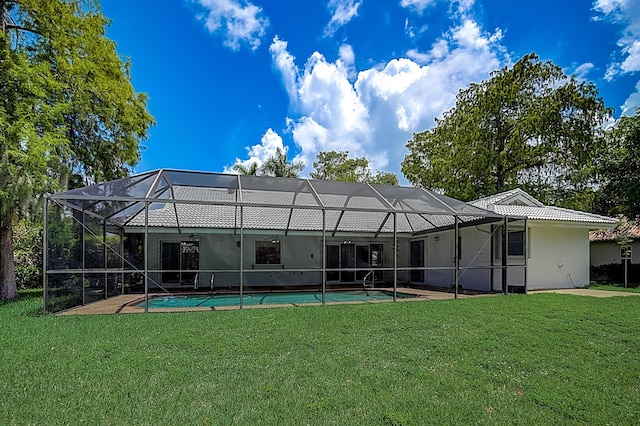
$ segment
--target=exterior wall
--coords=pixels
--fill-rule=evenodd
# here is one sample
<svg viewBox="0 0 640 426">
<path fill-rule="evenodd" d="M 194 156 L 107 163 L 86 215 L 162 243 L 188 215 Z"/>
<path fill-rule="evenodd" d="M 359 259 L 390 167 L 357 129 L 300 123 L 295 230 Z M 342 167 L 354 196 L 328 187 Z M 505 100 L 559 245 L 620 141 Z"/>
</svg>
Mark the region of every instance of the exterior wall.
<svg viewBox="0 0 640 426">
<path fill-rule="evenodd" d="M 271 233 L 262 233 L 258 234 L 245 232 L 243 252 L 243 283 L 248 286 L 321 285 L 322 279 L 321 271 L 323 259 L 322 235 L 279 235 Z M 240 277 L 238 269 L 240 262 L 240 235 L 231 233 L 196 233 L 199 244 L 199 269 L 203 271 L 198 277 L 200 287 L 206 288 L 210 285 L 211 271 L 215 271 L 215 287 L 233 287 L 239 285 Z M 161 248 L 163 242 L 179 242 L 192 240 L 190 231 L 179 234 L 175 232 L 149 232 L 149 270 L 161 270 Z M 255 242 L 263 241 L 277 238 L 280 242 L 280 265 L 255 265 Z M 393 267 L 393 239 L 388 237 L 376 238 L 356 235 L 347 237 L 352 244 L 383 244 L 383 267 Z M 343 243 L 346 237 L 327 237 L 327 245 Z M 399 242 L 399 258 L 407 255 L 408 245 Z M 153 280 L 160 282 L 160 273 L 153 274 Z M 297 271 L 300 269 L 318 269 L 318 271 Z"/>
<path fill-rule="evenodd" d="M 466 228 L 461 228 L 459 233 L 461 237 L 461 251 L 459 279 L 460 288 L 471 290 L 491 291 L 491 255 L 492 245 L 490 224 Z M 455 234 L 453 230 L 430 234 L 422 239 L 424 241 L 425 277 L 424 283 L 416 283 L 438 287 L 449 288 L 455 285 L 454 256 L 455 246 L 454 238 Z"/>
<path fill-rule="evenodd" d="M 620 252 L 621 250 L 617 242 L 613 241 L 605 241 L 601 242 L 593 242 L 590 246 L 590 264 L 593 266 L 598 266 L 610 264 L 621 264 Z M 632 264 L 640 264 L 640 241 L 634 241 L 630 244 L 632 248 L 631 261 Z"/>
<path fill-rule="evenodd" d="M 544 289 L 561 288 L 586 287 L 589 282 L 589 244 L 588 229 L 548 225 L 544 223 L 531 223 L 529 260 L 528 265 L 528 289 Z"/>
<path fill-rule="evenodd" d="M 528 225 L 526 249 L 527 253 L 527 286 L 528 290 L 543 289 L 585 287 L 589 283 L 589 248 L 588 229 L 564 224 L 529 220 Z M 503 263 L 499 237 L 491 238 L 491 225 L 483 225 L 460 229 L 462 251 L 461 268 L 459 279 L 460 286 L 464 289 L 486 291 L 502 291 L 502 275 L 500 267 Z M 425 267 L 449 267 L 453 265 L 454 250 L 453 231 L 446 231 L 425 237 Z M 525 260 L 523 256 L 509 256 L 508 262 L 511 267 L 508 273 L 508 286 L 524 286 L 524 270 Z M 436 270 L 425 271 L 425 284 L 448 288 L 455 283 L 454 270 Z M 510 231 L 522 230 L 522 224 L 509 224 Z"/>
</svg>

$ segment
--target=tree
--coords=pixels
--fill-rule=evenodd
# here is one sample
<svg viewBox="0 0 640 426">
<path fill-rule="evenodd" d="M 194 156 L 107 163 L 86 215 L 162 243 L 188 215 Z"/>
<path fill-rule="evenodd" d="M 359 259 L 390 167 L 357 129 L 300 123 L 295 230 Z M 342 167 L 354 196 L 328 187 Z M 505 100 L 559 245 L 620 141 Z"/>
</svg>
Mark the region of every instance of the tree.
<svg viewBox="0 0 640 426">
<path fill-rule="evenodd" d="M 305 166 L 303 162 L 294 160 L 290 164 L 288 161 L 286 151 L 284 151 L 280 148 L 277 148 L 276 152 L 272 157 L 267 158 L 259 170 L 260 174 L 265 176 L 280 177 L 297 178 Z"/>
<path fill-rule="evenodd" d="M 17 297 L 12 241 L 12 225 L 15 220 L 29 215 L 45 191 L 125 176 L 140 159 L 139 143 L 146 138 L 153 121 L 147 110 L 147 97 L 134 91 L 130 82 L 129 64 L 118 57 L 114 43 L 104 36 L 108 21 L 101 13 L 97 4 L 90 0 L 26 0 L 14 1 L 0 0 L 0 157 L 3 161 L 0 165 L 0 299 Z"/>
<path fill-rule="evenodd" d="M 387 172 L 377 171 L 375 175 L 370 178 L 368 182 L 372 184 L 391 185 L 399 185 L 399 181 L 397 175 L 391 172 Z"/>
<path fill-rule="evenodd" d="M 621 117 L 616 124 L 607 133 L 607 150 L 602 156 L 602 161 L 599 168 L 599 172 L 603 182 L 596 203 L 597 210 L 604 214 L 617 215 L 623 215 L 632 220 L 640 220 L 640 109 L 636 109 L 633 116 Z"/>
<path fill-rule="evenodd" d="M 318 153 L 313 164 L 315 171 L 309 174 L 313 179 L 326 180 L 330 180 L 346 182 L 363 182 L 393 185 L 398 185 L 398 179 L 396 175 L 392 173 L 379 171 L 372 178 L 369 166 L 369 161 L 366 157 L 350 158 L 348 151 L 324 151 Z"/>
<path fill-rule="evenodd" d="M 257 162 L 252 162 L 248 167 L 240 163 L 233 165 L 232 169 L 243 175 L 257 175 L 259 170 L 259 168 Z"/>
<path fill-rule="evenodd" d="M 565 75 L 561 68 L 549 62 L 541 62 L 533 52 L 525 56 L 512 67 L 492 72 L 489 80 L 472 84 L 458 93 L 455 106 L 438 119 L 434 128 L 414 135 L 407 145 L 410 152 L 402 163 L 402 171 L 409 181 L 463 200 L 470 200 L 518 187 L 522 187 L 543 202 L 584 209 L 590 207 L 596 177 L 593 160 L 602 150 L 601 126 L 612 112 L 604 104 L 593 84 Z"/>
</svg>

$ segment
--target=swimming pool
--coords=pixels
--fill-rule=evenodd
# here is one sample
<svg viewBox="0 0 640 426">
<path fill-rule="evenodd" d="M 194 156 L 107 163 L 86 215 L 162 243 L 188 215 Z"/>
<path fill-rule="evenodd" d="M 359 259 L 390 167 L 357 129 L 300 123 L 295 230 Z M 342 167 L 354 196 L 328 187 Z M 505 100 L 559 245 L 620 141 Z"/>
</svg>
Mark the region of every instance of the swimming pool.
<svg viewBox="0 0 640 426">
<path fill-rule="evenodd" d="M 219 295 L 171 295 L 154 297 L 149 299 L 149 308 L 183 308 L 240 306 L 240 294 L 221 294 Z M 258 305 L 301 304 L 322 303 L 322 292 L 281 292 L 277 293 L 250 293 L 243 295 L 243 305 L 247 306 Z M 393 301 L 393 292 L 378 290 L 370 290 L 368 291 L 351 291 L 329 292 L 325 293 L 325 301 L 329 303 L 336 303 L 378 301 Z M 397 298 L 412 298 L 416 296 L 404 293 L 396 293 Z M 143 308 L 146 302 L 142 301 L 136 305 Z"/>
</svg>

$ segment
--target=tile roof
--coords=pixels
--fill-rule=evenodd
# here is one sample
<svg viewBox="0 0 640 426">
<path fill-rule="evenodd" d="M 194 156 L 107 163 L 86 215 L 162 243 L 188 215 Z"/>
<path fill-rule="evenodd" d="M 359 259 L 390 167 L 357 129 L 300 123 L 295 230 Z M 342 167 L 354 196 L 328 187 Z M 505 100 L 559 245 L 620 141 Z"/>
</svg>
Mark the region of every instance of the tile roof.
<svg viewBox="0 0 640 426">
<path fill-rule="evenodd" d="M 476 200 L 469 203 L 471 204 L 503 215 L 516 216 L 523 216 L 529 219 L 571 222 L 589 224 L 596 224 L 607 228 L 618 223 L 617 219 L 585 212 L 551 206 L 546 206 L 524 191 L 519 188 Z"/>
<path fill-rule="evenodd" d="M 626 232 L 629 238 L 633 240 L 640 240 L 640 223 L 631 221 L 630 221 L 622 217 L 619 224 L 616 228 L 610 229 L 602 229 L 590 231 L 589 238 L 591 242 L 606 241 L 617 241 L 619 237 L 622 237 L 621 232 Z"/>
</svg>

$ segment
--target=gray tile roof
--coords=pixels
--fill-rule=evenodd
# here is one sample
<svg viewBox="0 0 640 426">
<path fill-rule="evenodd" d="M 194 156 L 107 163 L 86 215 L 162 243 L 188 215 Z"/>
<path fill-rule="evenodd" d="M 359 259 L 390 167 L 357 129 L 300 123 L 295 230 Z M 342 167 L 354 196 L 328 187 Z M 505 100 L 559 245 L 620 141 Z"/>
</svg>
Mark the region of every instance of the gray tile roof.
<svg viewBox="0 0 640 426">
<path fill-rule="evenodd" d="M 617 224 L 617 219 L 585 212 L 551 206 L 546 206 L 521 189 L 514 189 L 502 193 L 472 201 L 471 200 L 470 204 L 493 211 L 502 215 L 527 217 L 528 219 L 571 222 L 589 224 L 597 224 L 605 226 L 609 226 Z M 509 204 L 516 201 L 519 204 Z M 530 205 L 521 205 L 525 203 Z"/>
<path fill-rule="evenodd" d="M 397 218 L 397 229 L 401 232 L 419 232 L 452 225 L 457 215 L 462 222 L 490 217 L 499 220 L 499 215 L 464 202 L 419 188 L 303 179 L 279 178 L 174 170 L 160 170 L 52 195 L 46 197 L 71 209 L 85 212 L 93 217 L 105 219 L 110 224 L 142 227 L 147 223 L 153 227 L 207 228 L 238 229 L 241 222 L 246 229 L 323 230 L 323 210 L 326 218 L 325 230 L 350 232 L 391 232 L 393 228 L 393 213 Z M 144 207 L 150 204 L 147 221 Z"/>
</svg>

